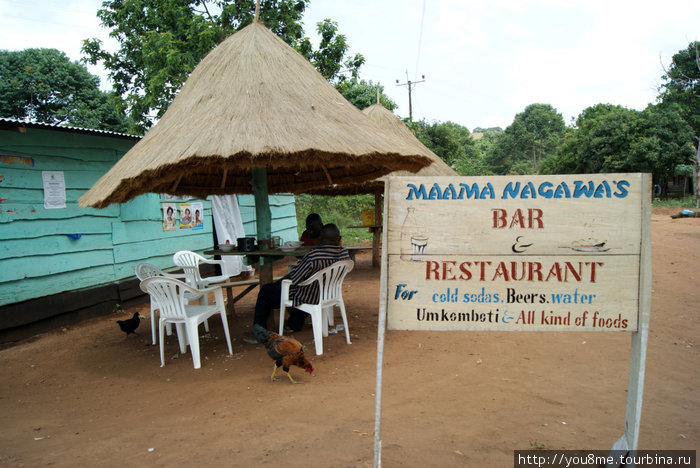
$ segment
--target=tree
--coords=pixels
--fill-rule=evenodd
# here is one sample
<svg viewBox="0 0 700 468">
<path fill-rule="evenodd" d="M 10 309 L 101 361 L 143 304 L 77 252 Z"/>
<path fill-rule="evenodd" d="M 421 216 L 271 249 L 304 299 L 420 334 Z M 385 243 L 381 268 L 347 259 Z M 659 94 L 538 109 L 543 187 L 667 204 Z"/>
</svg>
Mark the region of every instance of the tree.
<svg viewBox="0 0 700 468">
<path fill-rule="evenodd" d="M 500 127 L 490 127 L 488 128 L 476 127 L 473 131 L 472 133 L 502 133 L 503 129 Z"/>
<path fill-rule="evenodd" d="M 555 155 L 564 135 L 566 128 L 562 115 L 549 104 L 530 104 L 523 112 L 516 115 L 512 124 L 508 126 L 499 138 L 489 161 L 489 165 L 499 174 L 538 174 L 543 161 Z"/>
<path fill-rule="evenodd" d="M 606 165 L 613 159 L 623 157 L 629 147 L 631 136 L 637 132 L 638 118 L 638 112 L 618 105 L 598 104 L 587 108 L 579 115 L 575 123 L 577 128 L 568 132 L 565 137 L 557 157 L 549 160 L 543 167 L 543 173 L 588 173 L 611 172 Z"/>
<path fill-rule="evenodd" d="M 480 164 L 476 162 L 477 152 L 471 134 L 467 128 L 452 122 L 434 122 L 430 124 L 423 120 L 410 122 L 406 118 L 406 123 L 420 141 L 443 160 L 446 164 L 462 175 L 478 175 L 473 172 L 479 172 Z"/>
<path fill-rule="evenodd" d="M 476 152 L 472 169 L 464 174 L 467 175 L 493 175 L 495 173 L 488 163 L 492 158 L 497 141 L 502 134 L 502 129 L 495 127 L 499 130 L 488 130 L 480 132 L 480 137 L 477 137 L 473 132 L 472 136 L 475 140 L 475 150 Z"/>
<path fill-rule="evenodd" d="M 627 168 L 641 172 L 653 172 L 659 181 L 665 182 L 675 174 L 677 166 L 692 162 L 693 152 L 692 144 L 693 132 L 691 127 L 681 116 L 681 109 L 676 105 L 660 105 L 649 105 L 640 115 L 641 122 L 639 138 L 632 145 L 631 158 L 625 162 Z M 662 188 L 668 185 L 663 183 Z"/>
<path fill-rule="evenodd" d="M 352 79 L 358 80 L 359 69 L 364 63 L 365 59 L 360 53 L 350 58 L 344 58 L 349 46 L 344 35 L 338 33 L 338 23 L 325 18 L 323 21 L 317 24 L 317 31 L 321 38 L 318 50 L 314 51 L 309 38 L 305 37 L 296 45 L 296 49 L 309 60 L 320 73 L 331 83 L 342 83 L 348 79 L 346 73 L 350 73 Z"/>
<path fill-rule="evenodd" d="M 607 104 L 598 104 L 585 109 L 576 120 L 577 129 L 568 133 L 557 157 L 547 161 L 543 168 L 544 173 L 652 172 L 656 182 L 663 182 L 674 173 L 676 166 L 688 162 L 692 154 L 691 142 L 692 131 L 689 125 L 681 117 L 677 106 L 669 105 L 648 106 L 644 111 L 638 111 L 620 106 Z"/>
<path fill-rule="evenodd" d="M 659 99 L 664 103 L 674 103 L 680 105 L 680 113 L 684 119 L 692 128 L 695 136 L 694 179 L 696 202 L 696 208 L 700 208 L 700 42 L 696 41 L 688 45 L 687 49 L 680 51 L 673 56 L 671 64 L 663 77 L 665 82 L 660 88 L 661 93 Z"/>
<path fill-rule="evenodd" d="M 163 114 L 193 69 L 208 52 L 230 35 L 253 21 L 256 0 L 106 0 L 97 14 L 103 26 L 113 29 L 110 33 L 120 44 L 119 51 L 112 53 L 103 48 L 101 41 L 94 39 L 84 40 L 83 50 L 90 64 L 102 63 L 109 73 L 115 92 L 124 98 L 130 115 L 135 123 L 134 132 L 143 133 Z M 343 62 L 355 72 L 365 59 L 360 55 L 341 61 L 347 49 L 345 37 L 337 33 L 337 24 L 327 20 L 319 24 L 318 30 L 322 35 L 320 49 L 314 52 L 309 40 L 303 37 L 302 16 L 310 0 L 262 0 L 260 8 L 260 20 L 273 32 L 316 64 L 328 79 L 341 80 Z"/>
<path fill-rule="evenodd" d="M 680 114 L 691 126 L 695 135 L 700 135 L 700 41 L 688 44 L 687 49 L 680 51 L 673 56 L 671 64 L 662 77 L 665 82 L 661 85 L 659 99 L 663 103 L 674 103 L 680 105 Z"/>
<path fill-rule="evenodd" d="M 377 92 L 379 92 L 379 103 L 392 112 L 399 106 L 384 93 L 384 86 L 379 83 L 375 84 L 371 81 L 360 80 L 353 78 L 343 81 L 335 86 L 338 91 L 350 102 L 361 110 L 372 105 L 377 103 Z"/>
<path fill-rule="evenodd" d="M 105 93 L 99 89 L 99 78 L 89 73 L 85 66 L 77 62 L 73 62 L 62 52 L 56 49 L 41 49 L 17 51 L 0 51 L 0 115 L 53 124 L 67 124 L 80 127 L 125 132 L 129 129 L 118 99 L 113 93 Z"/>
</svg>

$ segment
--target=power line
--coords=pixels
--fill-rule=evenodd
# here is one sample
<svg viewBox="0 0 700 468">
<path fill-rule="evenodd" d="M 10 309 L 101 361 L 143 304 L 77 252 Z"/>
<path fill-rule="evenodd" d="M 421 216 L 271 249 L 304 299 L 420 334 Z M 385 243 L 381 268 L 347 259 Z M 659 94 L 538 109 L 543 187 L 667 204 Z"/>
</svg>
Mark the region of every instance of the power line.
<svg viewBox="0 0 700 468">
<path fill-rule="evenodd" d="M 408 91 L 409 109 L 409 120 L 413 121 L 412 114 L 412 96 L 413 86 L 419 83 L 425 82 L 425 75 L 421 75 L 421 80 L 410 80 L 408 70 L 406 70 L 406 77 L 407 79 L 405 83 L 399 83 L 398 78 L 396 81 L 397 86 L 407 86 Z M 420 27 L 416 61 L 415 70 L 414 69 L 415 76 L 417 76 L 420 58 L 420 54 L 422 46 L 422 40 L 424 23 L 427 0 L 423 0 L 423 4 Z"/>
<path fill-rule="evenodd" d="M 414 72 L 416 77 L 419 67 L 419 62 L 422 45 L 423 28 L 424 24 L 426 5 L 428 0 L 424 0 L 423 5 L 420 27 L 417 54 L 416 63 Z"/>
</svg>

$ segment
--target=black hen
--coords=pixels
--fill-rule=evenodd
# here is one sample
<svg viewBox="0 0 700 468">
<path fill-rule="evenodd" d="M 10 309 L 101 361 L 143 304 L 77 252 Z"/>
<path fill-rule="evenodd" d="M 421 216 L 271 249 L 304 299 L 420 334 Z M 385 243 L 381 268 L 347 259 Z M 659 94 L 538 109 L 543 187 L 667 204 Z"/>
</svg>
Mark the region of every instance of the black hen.
<svg viewBox="0 0 700 468">
<path fill-rule="evenodd" d="M 140 325 L 140 317 L 139 313 L 135 313 L 130 319 L 115 321 L 119 326 L 121 330 L 125 332 L 127 337 L 131 333 L 135 333 L 136 328 Z"/>
<path fill-rule="evenodd" d="M 265 345 L 268 354 L 275 362 L 271 378 L 274 382 L 277 369 L 281 366 L 292 383 L 296 383 L 289 373 L 290 367 L 293 365 L 303 368 L 306 372 L 311 373 L 315 370 L 312 364 L 305 358 L 302 344 L 294 338 L 283 336 L 267 330 L 262 326 L 254 323 L 253 333 L 257 341 Z"/>
</svg>

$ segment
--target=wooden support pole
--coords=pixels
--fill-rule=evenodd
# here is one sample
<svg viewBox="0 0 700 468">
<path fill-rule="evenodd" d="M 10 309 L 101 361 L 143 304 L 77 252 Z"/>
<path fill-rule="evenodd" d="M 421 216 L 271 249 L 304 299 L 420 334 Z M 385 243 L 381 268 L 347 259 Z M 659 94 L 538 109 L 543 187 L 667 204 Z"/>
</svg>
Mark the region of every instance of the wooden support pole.
<svg viewBox="0 0 700 468">
<path fill-rule="evenodd" d="M 226 168 L 223 173 L 222 180 L 220 186 L 221 189 L 224 189 L 225 187 L 227 177 L 228 169 Z"/>
<path fill-rule="evenodd" d="M 183 174 L 180 174 L 177 178 L 171 189 L 173 193 L 175 192 L 179 184 L 183 177 Z"/>
<path fill-rule="evenodd" d="M 327 178 L 329 185 L 333 185 L 333 181 L 331 176 L 325 165 L 321 164 L 321 166 Z"/>
<path fill-rule="evenodd" d="M 650 174 L 645 174 L 642 180 L 642 213 L 641 220 L 642 224 L 641 239 L 638 315 L 638 326 L 637 331 L 632 333 L 626 409 L 624 429 L 623 435 L 613 445 L 611 450 L 615 453 L 625 452 L 637 450 L 641 417 L 646 358 L 651 302 L 652 272 L 651 257 L 651 208 L 652 182 Z M 619 464 L 610 464 L 606 467 L 617 467 Z"/>
<path fill-rule="evenodd" d="M 265 167 L 257 167 L 252 169 L 252 175 L 251 182 L 255 201 L 256 219 L 256 227 L 258 243 L 261 240 L 269 240 L 271 237 L 271 210 L 270 212 L 267 184 L 267 172 Z M 261 256 L 259 263 L 261 284 L 266 284 L 272 281 L 272 261 Z"/>
<path fill-rule="evenodd" d="M 382 196 L 381 191 L 377 191 L 374 195 L 374 227 L 372 230 L 373 234 L 372 251 L 372 266 L 377 268 L 380 264 L 380 246 L 382 229 L 379 227 L 382 226 Z"/>
<path fill-rule="evenodd" d="M 386 307 L 387 303 L 387 294 L 388 274 L 387 270 L 388 262 L 387 237 L 385 234 L 382 239 L 382 267 L 380 277 L 380 297 L 378 323 L 377 352 L 376 373 L 375 404 L 374 452 L 374 468 L 381 468 L 381 419 L 382 397 L 383 363 L 383 359 L 387 313 Z M 389 200 L 388 196 L 391 177 L 388 177 L 385 183 L 385 194 L 383 211 L 384 215 L 384 219 L 387 219 Z"/>
</svg>

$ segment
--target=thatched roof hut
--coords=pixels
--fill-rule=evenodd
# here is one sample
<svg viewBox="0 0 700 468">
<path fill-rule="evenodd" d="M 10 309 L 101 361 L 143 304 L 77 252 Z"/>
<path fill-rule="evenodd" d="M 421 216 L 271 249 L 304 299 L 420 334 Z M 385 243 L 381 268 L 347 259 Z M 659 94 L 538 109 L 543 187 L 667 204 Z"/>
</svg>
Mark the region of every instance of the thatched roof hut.
<svg viewBox="0 0 700 468">
<path fill-rule="evenodd" d="M 364 109 L 362 112 L 369 117 L 377 127 L 389 132 L 396 137 L 415 147 L 417 152 L 431 158 L 431 164 L 421 169 L 416 173 L 403 170 L 392 172 L 390 176 L 454 176 L 459 175 L 439 157 L 419 141 L 403 122 L 393 113 L 378 103 Z M 338 184 L 329 187 L 325 187 L 312 191 L 316 194 L 335 195 L 348 195 L 383 192 L 385 176 L 366 182 L 347 184 Z"/>
<path fill-rule="evenodd" d="M 143 193 L 151 192 L 199 196 L 234 193 L 251 193 L 251 170 L 256 167 L 267 168 L 267 192 L 301 192 L 331 184 L 345 184 L 374 179 L 397 169 L 418 170 L 432 161 L 417 147 L 378 127 L 337 92 L 308 61 L 260 23 L 253 22 L 227 39 L 205 57 L 195 69 L 159 122 L 106 174 L 79 200 L 81 206 L 105 207 L 111 203 L 123 202 Z"/>
</svg>

